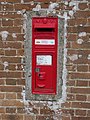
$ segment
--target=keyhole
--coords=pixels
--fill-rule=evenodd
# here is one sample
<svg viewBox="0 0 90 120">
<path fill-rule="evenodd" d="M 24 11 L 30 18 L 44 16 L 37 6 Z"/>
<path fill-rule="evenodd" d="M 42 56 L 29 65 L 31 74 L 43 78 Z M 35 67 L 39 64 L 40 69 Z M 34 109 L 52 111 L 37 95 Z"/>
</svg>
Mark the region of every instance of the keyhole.
<svg viewBox="0 0 90 120">
<path fill-rule="evenodd" d="M 41 75 L 42 74 L 39 74 L 39 78 Z"/>
</svg>

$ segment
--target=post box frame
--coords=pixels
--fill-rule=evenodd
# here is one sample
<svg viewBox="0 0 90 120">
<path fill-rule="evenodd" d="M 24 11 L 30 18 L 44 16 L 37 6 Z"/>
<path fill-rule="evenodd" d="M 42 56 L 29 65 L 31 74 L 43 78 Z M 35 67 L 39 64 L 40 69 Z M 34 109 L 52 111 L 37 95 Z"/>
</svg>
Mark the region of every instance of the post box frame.
<svg viewBox="0 0 90 120">
<path fill-rule="evenodd" d="M 61 98 L 62 96 L 62 81 L 63 83 L 62 79 L 63 63 L 63 55 L 64 39 L 64 19 L 62 18 L 58 18 L 58 44 L 57 57 L 58 55 L 57 60 L 57 84 L 56 88 L 57 88 L 56 94 L 32 94 L 32 17 L 37 16 L 37 14 L 36 13 L 32 11 L 33 12 L 27 12 L 27 22 L 26 20 L 27 25 L 25 26 L 27 26 L 26 33 L 26 38 L 24 43 L 25 45 L 24 44 L 25 48 L 25 59 L 26 63 L 25 70 L 26 88 L 25 87 L 26 93 L 26 99 L 31 100 L 57 100 Z M 43 14 L 43 11 L 40 17 L 45 16 L 46 16 L 46 15 L 45 11 Z"/>
</svg>

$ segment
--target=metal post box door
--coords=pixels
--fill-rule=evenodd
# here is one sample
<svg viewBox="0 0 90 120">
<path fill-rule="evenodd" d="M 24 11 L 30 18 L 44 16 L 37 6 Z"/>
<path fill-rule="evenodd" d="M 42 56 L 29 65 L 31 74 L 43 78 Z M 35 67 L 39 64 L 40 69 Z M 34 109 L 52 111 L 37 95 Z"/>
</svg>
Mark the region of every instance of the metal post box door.
<svg viewBox="0 0 90 120">
<path fill-rule="evenodd" d="M 57 18 L 41 17 L 36 17 L 32 19 L 32 93 L 35 94 L 56 94 L 57 75 L 57 44 L 58 26 L 58 20 Z"/>
<path fill-rule="evenodd" d="M 55 62 L 56 62 L 54 50 L 53 52 L 48 51 L 50 52 L 48 52 L 42 53 L 44 52 L 38 53 L 36 52 L 34 57 L 34 61 L 36 61 L 32 64 L 36 67 L 33 67 L 34 71 L 35 71 L 33 77 L 35 78 L 33 78 L 34 80 L 32 84 L 33 84 L 33 93 L 38 94 L 56 94 L 56 78 L 57 80 L 56 75 L 56 69 Z"/>
</svg>

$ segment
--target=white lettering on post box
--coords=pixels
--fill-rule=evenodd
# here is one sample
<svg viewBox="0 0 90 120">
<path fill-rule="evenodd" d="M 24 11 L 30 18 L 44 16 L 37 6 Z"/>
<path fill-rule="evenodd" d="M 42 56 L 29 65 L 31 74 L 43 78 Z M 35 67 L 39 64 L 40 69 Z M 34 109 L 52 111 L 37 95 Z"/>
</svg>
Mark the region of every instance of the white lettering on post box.
<svg viewBox="0 0 90 120">
<path fill-rule="evenodd" d="M 36 62 L 37 60 L 37 65 L 52 65 L 52 56 L 50 55 L 37 55 Z"/>
<path fill-rule="evenodd" d="M 35 39 L 35 45 L 55 45 L 55 40 L 53 39 Z"/>
</svg>

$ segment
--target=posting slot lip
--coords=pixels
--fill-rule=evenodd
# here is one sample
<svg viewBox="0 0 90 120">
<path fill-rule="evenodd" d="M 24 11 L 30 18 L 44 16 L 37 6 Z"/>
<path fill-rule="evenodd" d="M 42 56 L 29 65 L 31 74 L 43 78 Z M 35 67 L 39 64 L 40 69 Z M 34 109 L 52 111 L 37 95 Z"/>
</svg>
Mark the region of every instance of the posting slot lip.
<svg viewBox="0 0 90 120">
<path fill-rule="evenodd" d="M 47 32 L 51 33 L 49 32 L 54 32 L 55 30 L 55 28 L 49 28 L 45 27 L 47 28 L 34 28 L 35 32 L 41 32 L 39 33 L 44 32 L 48 33 Z"/>
</svg>

